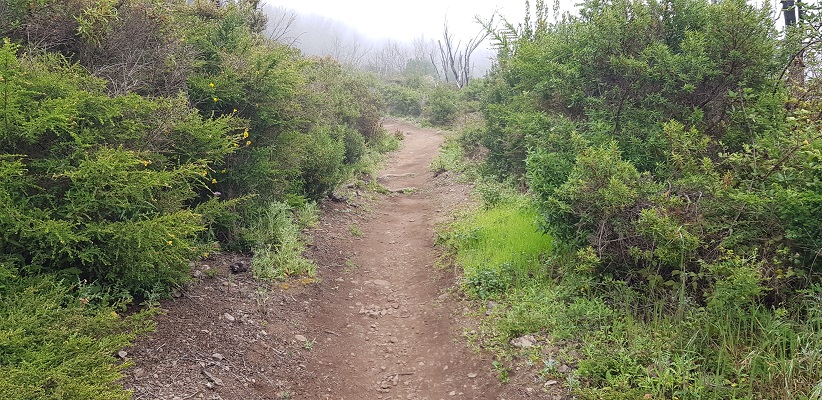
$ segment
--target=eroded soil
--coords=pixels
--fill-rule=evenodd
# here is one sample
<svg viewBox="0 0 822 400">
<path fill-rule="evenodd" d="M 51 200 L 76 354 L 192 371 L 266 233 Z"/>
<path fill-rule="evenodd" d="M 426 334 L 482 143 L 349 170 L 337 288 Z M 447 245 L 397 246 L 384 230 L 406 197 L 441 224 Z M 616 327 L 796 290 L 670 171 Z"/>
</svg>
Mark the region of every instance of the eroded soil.
<svg viewBox="0 0 822 400">
<path fill-rule="evenodd" d="M 467 204 L 469 189 L 445 174 L 434 178 L 428 167 L 444 138 L 441 132 L 398 121 L 387 121 L 384 128 L 404 135 L 402 147 L 378 175 L 378 182 L 389 190 L 389 194 L 360 193 L 352 187 L 345 202 L 325 202 L 320 225 L 308 232 L 313 241 L 308 255 L 319 264 L 318 282 L 302 281 L 268 285 L 253 281 L 249 273 L 231 274 L 228 265 L 242 260 L 239 256 L 223 255 L 193 265 L 195 280 L 177 299 L 162 304 L 165 313 L 157 318 L 157 331 L 139 340 L 126 356 L 135 362 L 125 381 L 125 386 L 134 390 L 134 399 L 451 399 L 489 399 L 564 398 L 540 389 L 539 382 L 529 385 L 530 374 L 512 372 L 512 382 L 504 385 L 497 379 L 489 354 L 470 350 L 463 335 L 466 303 L 459 295 L 453 270 L 436 266 L 437 250 L 434 246 L 434 225 L 447 219 L 452 211 Z"/>
</svg>

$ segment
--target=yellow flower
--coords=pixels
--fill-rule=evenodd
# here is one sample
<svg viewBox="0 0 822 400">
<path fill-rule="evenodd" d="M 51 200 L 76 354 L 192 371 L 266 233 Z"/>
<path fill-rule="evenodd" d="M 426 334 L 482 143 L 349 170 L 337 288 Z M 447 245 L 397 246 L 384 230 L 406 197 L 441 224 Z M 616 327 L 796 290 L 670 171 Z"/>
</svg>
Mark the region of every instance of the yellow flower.
<svg viewBox="0 0 822 400">
<path fill-rule="evenodd" d="M 209 86 L 213 88 L 215 86 L 213 82 L 209 83 Z"/>
<path fill-rule="evenodd" d="M 243 134 L 244 139 L 245 138 L 248 138 L 249 136 L 249 134 L 248 129 L 246 129 Z"/>
<path fill-rule="evenodd" d="M 212 179 L 211 183 L 214 184 L 218 183 L 217 182 L 217 180 L 216 179 Z"/>
<path fill-rule="evenodd" d="M 221 172 L 221 173 L 225 174 L 226 173 L 226 169 L 222 169 Z"/>
<path fill-rule="evenodd" d="M 219 99 L 217 97 L 213 97 L 213 100 L 215 103 L 218 102 Z"/>
<path fill-rule="evenodd" d="M 238 147 L 238 144 L 236 143 L 232 144 L 235 146 L 233 147 Z"/>
<path fill-rule="evenodd" d="M 168 245 L 172 245 L 173 243 L 174 242 L 170 240 L 168 241 L 167 242 Z"/>
<path fill-rule="evenodd" d="M 250 145 L 251 143 L 251 141 L 246 141 L 246 146 Z"/>
<path fill-rule="evenodd" d="M 141 163 L 143 163 L 144 167 L 147 167 L 149 164 L 153 163 L 149 160 L 145 160 Z"/>
<path fill-rule="evenodd" d="M 235 107 L 233 110 L 233 113 L 237 113 L 238 111 Z"/>
<path fill-rule="evenodd" d="M 207 170 L 203 170 L 202 173 L 203 176 L 206 176 L 207 174 Z"/>
<path fill-rule="evenodd" d="M 181 42 L 185 42 L 185 38 L 181 38 L 180 40 Z"/>
</svg>

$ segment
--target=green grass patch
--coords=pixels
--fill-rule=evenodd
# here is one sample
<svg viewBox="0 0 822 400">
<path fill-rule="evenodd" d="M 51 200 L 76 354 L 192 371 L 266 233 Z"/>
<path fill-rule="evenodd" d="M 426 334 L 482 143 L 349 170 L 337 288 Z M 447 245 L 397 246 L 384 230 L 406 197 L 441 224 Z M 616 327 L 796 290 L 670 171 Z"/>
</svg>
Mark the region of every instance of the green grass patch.
<svg viewBox="0 0 822 400">
<path fill-rule="evenodd" d="M 456 252 L 456 263 L 464 269 L 466 289 L 481 298 L 497 298 L 508 289 L 544 275 L 541 260 L 551 246 L 551 237 L 539 231 L 536 224 L 537 214 L 526 201 L 501 203 L 491 208 L 479 209 L 469 213 L 465 219 L 452 226 L 450 230 L 441 236 Z"/>
</svg>

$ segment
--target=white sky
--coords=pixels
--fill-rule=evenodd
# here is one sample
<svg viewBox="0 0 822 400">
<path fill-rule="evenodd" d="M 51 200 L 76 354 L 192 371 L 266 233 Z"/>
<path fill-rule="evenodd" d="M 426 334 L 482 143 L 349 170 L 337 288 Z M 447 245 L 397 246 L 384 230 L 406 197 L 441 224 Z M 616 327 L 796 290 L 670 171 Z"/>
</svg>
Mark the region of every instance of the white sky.
<svg viewBox="0 0 822 400">
<path fill-rule="evenodd" d="M 372 39 L 390 38 L 401 41 L 409 41 L 424 34 L 427 39 L 441 36 L 444 21 L 447 16 L 450 28 L 461 37 L 470 37 L 480 31 L 481 27 L 473 22 L 474 16 L 478 15 L 483 19 L 489 19 L 495 10 L 512 22 L 521 22 L 524 16 L 525 0 L 404 0 L 400 1 L 392 0 L 266 0 L 265 4 L 293 9 L 302 14 L 315 14 L 341 21 L 356 29 L 365 36 Z M 575 0 L 561 0 L 561 4 L 569 4 L 564 9 L 570 10 Z"/>
</svg>

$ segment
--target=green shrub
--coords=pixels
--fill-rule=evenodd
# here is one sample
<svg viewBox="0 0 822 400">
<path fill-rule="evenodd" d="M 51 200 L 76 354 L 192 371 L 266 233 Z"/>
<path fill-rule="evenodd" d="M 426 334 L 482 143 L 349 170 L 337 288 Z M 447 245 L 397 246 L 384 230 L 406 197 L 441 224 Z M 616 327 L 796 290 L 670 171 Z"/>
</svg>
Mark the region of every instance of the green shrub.
<svg viewBox="0 0 822 400">
<path fill-rule="evenodd" d="M 115 353 L 129 345 L 136 335 L 151 328 L 147 311 L 126 317 L 118 315 L 115 308 L 90 304 L 88 298 L 78 297 L 71 288 L 50 276 L 24 278 L 3 276 L 0 288 L 0 397 L 7 399 L 129 399 L 131 394 L 123 389 L 120 380 L 123 376 L 122 371 L 132 364 L 115 359 Z"/>
<path fill-rule="evenodd" d="M 439 85 L 429 92 L 425 102 L 424 111 L 425 118 L 433 125 L 446 126 L 451 125 L 454 121 L 459 110 L 458 99 L 458 95 L 456 90 L 444 85 Z"/>
</svg>

